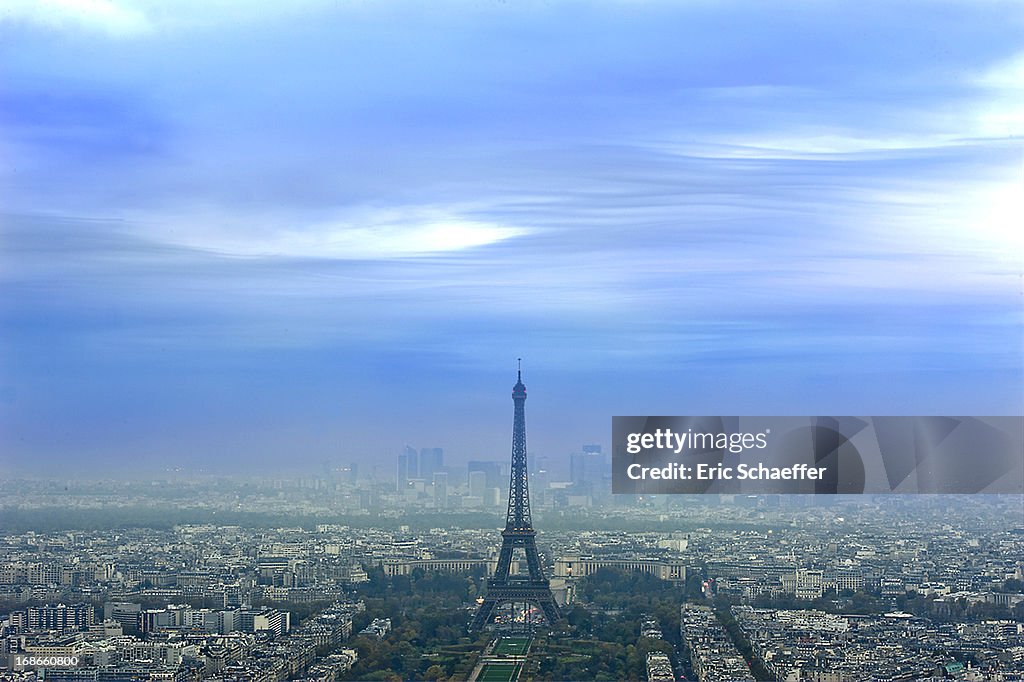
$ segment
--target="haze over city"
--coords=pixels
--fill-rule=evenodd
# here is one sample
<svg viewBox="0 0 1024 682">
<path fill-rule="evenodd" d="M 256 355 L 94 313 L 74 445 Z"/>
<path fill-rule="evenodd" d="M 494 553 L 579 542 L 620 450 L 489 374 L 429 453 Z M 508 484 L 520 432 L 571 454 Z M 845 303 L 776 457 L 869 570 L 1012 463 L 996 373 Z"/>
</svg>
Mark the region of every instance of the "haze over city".
<svg viewBox="0 0 1024 682">
<path fill-rule="evenodd" d="M 11 474 L 157 472 L 173 465 L 220 472 L 313 468 L 325 463 L 391 461 L 407 445 L 444 448 L 448 462 L 507 458 L 516 357 L 524 358 L 530 452 L 555 458 L 608 439 L 615 414 L 1019 414 L 1024 409 L 1021 306 L 1022 112 L 1024 108 L 1024 13 L 1017 2 L 808 4 L 772 8 L 759 3 L 565 3 L 131 2 L 90 3 L 6 3 L 0 14 L 0 234 L 0 467 Z"/>
</svg>

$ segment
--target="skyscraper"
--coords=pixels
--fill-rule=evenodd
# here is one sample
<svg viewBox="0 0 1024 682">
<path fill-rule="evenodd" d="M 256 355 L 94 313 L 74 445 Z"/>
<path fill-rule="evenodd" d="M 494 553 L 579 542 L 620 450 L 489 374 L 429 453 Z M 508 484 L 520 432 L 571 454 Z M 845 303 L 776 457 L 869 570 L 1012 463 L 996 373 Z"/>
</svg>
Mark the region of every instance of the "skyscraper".
<svg viewBox="0 0 1024 682">
<path fill-rule="evenodd" d="M 475 472 L 481 472 L 485 474 L 486 478 L 485 487 L 498 487 L 502 485 L 501 476 L 503 469 L 503 464 L 500 462 L 492 461 L 470 460 L 467 466 L 467 471 L 470 476 Z"/>
<path fill-rule="evenodd" d="M 435 472 L 433 475 L 432 485 L 434 500 L 434 505 L 436 509 L 443 509 L 448 507 L 448 474 L 445 472 Z"/>
<path fill-rule="evenodd" d="M 433 474 L 444 471 L 443 452 L 443 448 L 421 448 L 419 455 L 419 468 L 418 477 L 428 482 L 433 481 Z"/>
<path fill-rule="evenodd" d="M 600 445 L 584 445 L 581 452 L 575 452 L 570 455 L 570 479 L 574 487 L 581 491 L 596 491 L 600 490 L 605 478 L 609 476 L 610 472 Z"/>
</svg>

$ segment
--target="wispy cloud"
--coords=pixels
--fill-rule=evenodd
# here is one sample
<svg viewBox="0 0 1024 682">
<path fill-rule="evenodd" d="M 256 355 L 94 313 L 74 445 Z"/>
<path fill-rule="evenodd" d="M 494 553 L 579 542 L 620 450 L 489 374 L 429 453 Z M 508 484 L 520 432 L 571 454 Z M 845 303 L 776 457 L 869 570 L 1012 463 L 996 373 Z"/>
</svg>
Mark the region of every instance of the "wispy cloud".
<svg viewBox="0 0 1024 682">
<path fill-rule="evenodd" d="M 116 0 L 8 0 L 0 9 L 0 21 L 23 22 L 44 28 L 62 30 L 86 30 L 117 37 L 135 36 L 149 32 L 152 28 L 152 24 L 144 12 L 130 3 Z"/>
<path fill-rule="evenodd" d="M 374 210 L 349 211 L 357 216 L 336 219 L 299 227 L 287 222 L 264 224 L 264 229 L 250 223 L 227 230 L 217 229 L 224 224 L 208 224 L 199 219 L 172 230 L 173 242 L 193 249 L 231 256 L 268 258 L 353 259 L 402 258 L 451 253 L 487 245 L 527 234 L 527 229 L 469 219 L 457 215 L 434 210 Z"/>
</svg>

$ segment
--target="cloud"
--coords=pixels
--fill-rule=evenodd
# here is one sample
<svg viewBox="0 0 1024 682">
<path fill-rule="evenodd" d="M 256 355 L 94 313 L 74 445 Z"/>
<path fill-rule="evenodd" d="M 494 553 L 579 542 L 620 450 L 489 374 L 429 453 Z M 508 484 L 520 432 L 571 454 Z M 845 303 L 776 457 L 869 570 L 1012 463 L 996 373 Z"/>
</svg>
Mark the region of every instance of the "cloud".
<svg viewBox="0 0 1024 682">
<path fill-rule="evenodd" d="M 149 32 L 153 27 L 146 14 L 126 3 L 113 0 L 7 0 L 0 9 L 0 21 L 18 21 L 46 28 L 59 30 L 80 29 L 102 33 L 115 37 L 133 36 Z"/>
<path fill-rule="evenodd" d="M 302 219 L 302 213 L 269 219 L 265 216 L 252 216 L 242 221 L 230 221 L 219 215 L 210 218 L 178 216 L 173 224 L 165 224 L 166 243 L 225 256 L 260 258 L 350 259 L 359 260 L 415 257 L 451 253 L 494 244 L 530 233 L 525 228 L 473 219 L 437 209 L 404 208 L 383 210 L 349 210 L 346 217 L 322 221 L 299 228 L 293 227 L 296 217 Z M 226 221 L 237 223 L 221 230 Z"/>
<path fill-rule="evenodd" d="M 1019 94 L 1024 92 L 1024 51 L 1009 58 L 1002 60 L 986 69 L 977 80 L 979 84 L 988 87 L 1013 90 Z"/>
<path fill-rule="evenodd" d="M 1024 52 L 1000 61 L 986 69 L 977 77 L 976 82 L 984 94 L 975 108 L 972 125 L 979 135 L 986 135 L 992 137 L 1024 137 Z"/>
</svg>

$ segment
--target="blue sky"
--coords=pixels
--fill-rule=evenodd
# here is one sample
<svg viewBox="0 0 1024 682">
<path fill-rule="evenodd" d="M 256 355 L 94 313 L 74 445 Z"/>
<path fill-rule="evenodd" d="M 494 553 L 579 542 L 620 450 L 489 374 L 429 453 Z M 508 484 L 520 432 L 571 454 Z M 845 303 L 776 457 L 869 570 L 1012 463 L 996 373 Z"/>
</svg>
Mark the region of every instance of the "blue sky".
<svg viewBox="0 0 1024 682">
<path fill-rule="evenodd" d="M 451 460 L 508 457 L 515 358 L 524 357 L 530 451 L 558 460 L 587 442 L 608 442 L 613 414 L 1019 414 L 1024 408 L 1021 232 L 1015 224 L 1024 213 L 1024 5 L 996 2 L 761 3 L 751 2 L 295 2 L 15 1 L 0 9 L 0 417 L 0 458 L 9 472 L 157 470 L 171 463 L 220 471 L 294 469 L 357 460 L 389 474 L 391 457 L 406 444 L 446 447 Z"/>
</svg>

